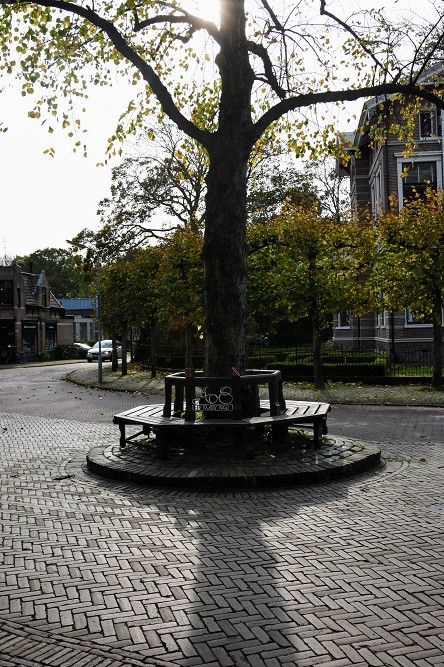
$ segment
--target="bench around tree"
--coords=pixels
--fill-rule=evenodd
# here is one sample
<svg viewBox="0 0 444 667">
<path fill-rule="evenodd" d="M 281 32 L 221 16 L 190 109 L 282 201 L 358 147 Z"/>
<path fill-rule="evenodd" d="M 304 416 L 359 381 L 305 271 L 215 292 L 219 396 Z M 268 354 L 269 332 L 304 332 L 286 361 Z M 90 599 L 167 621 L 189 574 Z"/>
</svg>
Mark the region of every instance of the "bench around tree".
<svg viewBox="0 0 444 667">
<path fill-rule="evenodd" d="M 327 433 L 327 413 L 331 410 L 328 403 L 283 400 L 281 371 L 248 370 L 241 376 L 235 374 L 231 377 L 218 378 L 205 376 L 200 372 L 186 371 L 165 376 L 165 405 L 143 405 L 115 415 L 113 421 L 120 428 L 120 446 L 123 448 L 141 435 L 156 434 L 156 453 L 161 460 L 167 457 L 168 445 L 172 435 L 183 434 L 183 443 L 190 442 L 193 436 L 209 427 L 232 433 L 235 442 L 248 458 L 254 456 L 254 436 L 257 431 L 270 424 L 273 442 L 284 442 L 290 426 L 298 425 L 313 428 L 313 445 L 318 448 L 322 443 L 322 435 Z M 266 384 L 268 388 L 268 399 L 260 400 L 259 387 Z M 127 425 L 143 427 L 136 433 L 128 436 L 126 430 Z M 196 389 L 200 389 L 200 393 L 196 398 Z"/>
</svg>

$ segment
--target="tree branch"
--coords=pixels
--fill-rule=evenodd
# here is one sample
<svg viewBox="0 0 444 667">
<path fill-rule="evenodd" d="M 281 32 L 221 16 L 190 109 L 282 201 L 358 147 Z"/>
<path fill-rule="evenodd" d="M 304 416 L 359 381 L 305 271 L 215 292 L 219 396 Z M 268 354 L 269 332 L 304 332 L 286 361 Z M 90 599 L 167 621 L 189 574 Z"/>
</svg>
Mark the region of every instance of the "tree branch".
<svg viewBox="0 0 444 667">
<path fill-rule="evenodd" d="M 279 84 L 273 70 L 271 61 L 267 49 L 261 45 L 249 40 L 247 43 L 248 50 L 259 57 L 263 62 L 266 80 L 272 89 L 281 99 L 285 99 L 287 93 Z"/>
<path fill-rule="evenodd" d="M 218 43 L 220 43 L 220 35 L 217 26 L 212 22 L 203 19 L 178 8 L 174 8 L 182 12 L 182 16 L 164 15 L 159 15 L 140 21 L 137 14 L 137 9 L 134 10 L 135 21 L 134 26 L 134 30 L 137 32 L 142 30 L 150 26 L 160 23 L 188 24 L 194 32 L 198 30 L 204 30 Z"/>
<path fill-rule="evenodd" d="M 143 78 L 153 91 L 166 115 L 184 132 L 206 147 L 210 141 L 211 133 L 200 129 L 180 112 L 168 90 L 155 71 L 130 45 L 113 23 L 105 19 L 90 8 L 61 0 L 36 0 L 35 4 L 45 7 L 49 7 L 73 14 L 88 21 L 102 32 L 106 34 L 117 50 L 139 70 Z M 27 2 L 12 0 L 0 0 L 0 6 L 16 5 L 27 5 Z"/>
<path fill-rule="evenodd" d="M 375 55 L 370 47 L 364 44 L 361 38 L 358 34 L 352 27 L 335 15 L 326 10 L 326 0 L 320 0 L 320 15 L 326 16 L 330 18 L 339 25 L 357 41 L 365 53 L 374 61 L 376 65 L 384 71 L 387 71 L 385 66 L 381 62 Z"/>
<path fill-rule="evenodd" d="M 405 84 L 393 82 L 360 88 L 332 91 L 314 92 L 292 97 L 281 101 L 264 113 L 253 126 L 252 140 L 254 144 L 269 126 L 288 112 L 319 104 L 335 102 L 346 102 L 355 101 L 362 98 L 369 98 L 381 96 L 390 96 L 398 94 L 419 97 L 428 101 L 444 110 L 444 99 L 424 87 L 413 83 Z"/>
<path fill-rule="evenodd" d="M 261 0 L 261 2 L 263 6 L 266 10 L 272 20 L 273 23 L 275 27 L 279 32 L 284 33 L 285 29 L 281 22 L 278 19 L 276 15 L 271 8 L 268 2 L 268 0 Z"/>
</svg>

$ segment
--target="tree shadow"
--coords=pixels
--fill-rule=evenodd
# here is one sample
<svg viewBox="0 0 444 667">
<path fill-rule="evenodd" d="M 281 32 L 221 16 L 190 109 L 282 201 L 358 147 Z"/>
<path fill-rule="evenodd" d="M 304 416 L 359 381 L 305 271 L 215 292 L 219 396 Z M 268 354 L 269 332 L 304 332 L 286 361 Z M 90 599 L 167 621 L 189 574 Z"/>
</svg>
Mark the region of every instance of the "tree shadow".
<svg viewBox="0 0 444 667">
<path fill-rule="evenodd" d="M 137 602 L 140 613 L 124 621 L 130 635 L 124 647 L 134 656 L 165 660 L 178 665 L 253 665 L 310 664 L 310 656 L 316 658 L 317 613 L 326 614 L 333 602 L 324 600 L 331 591 L 322 581 L 324 570 L 323 563 L 329 535 L 342 532 L 335 513 L 330 513 L 329 506 L 346 498 L 349 481 L 305 487 L 247 491 L 199 492 L 135 488 L 125 484 L 112 491 L 130 504 L 130 513 L 136 512 L 137 518 L 129 519 L 136 537 L 126 548 L 125 561 L 133 573 L 125 579 L 132 589 L 127 598 Z M 111 483 L 103 482 L 109 492 Z M 126 599 L 122 589 L 121 601 Z"/>
</svg>

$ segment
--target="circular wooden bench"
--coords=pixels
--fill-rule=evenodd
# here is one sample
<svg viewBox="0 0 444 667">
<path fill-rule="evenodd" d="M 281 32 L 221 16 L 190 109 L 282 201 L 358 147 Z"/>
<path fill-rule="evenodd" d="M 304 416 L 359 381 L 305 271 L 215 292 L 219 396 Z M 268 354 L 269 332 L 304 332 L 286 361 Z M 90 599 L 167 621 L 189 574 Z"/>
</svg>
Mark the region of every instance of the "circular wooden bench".
<svg viewBox="0 0 444 667">
<path fill-rule="evenodd" d="M 283 400 L 282 379 L 280 371 L 247 370 L 245 375 L 219 378 L 205 376 L 201 373 L 175 373 L 165 377 L 165 401 L 163 405 L 143 405 L 115 415 L 112 421 L 120 427 L 120 446 L 124 447 L 141 436 L 154 433 L 156 437 L 156 450 L 159 458 L 167 458 L 169 435 L 183 431 L 184 441 L 208 427 L 232 432 L 236 444 L 243 450 L 247 458 L 254 457 L 254 434 L 264 425 L 271 425 L 272 437 L 274 442 L 285 440 L 289 426 L 298 425 L 313 428 L 313 445 L 319 447 L 322 442 L 322 435 L 327 433 L 327 414 L 330 410 L 330 405 L 325 403 Z M 138 425 L 142 427 L 140 432 L 127 436 L 126 425 Z M 259 395 L 259 385 L 268 385 L 268 399 L 261 400 Z M 200 393 L 196 398 L 196 389 L 200 389 Z"/>
</svg>

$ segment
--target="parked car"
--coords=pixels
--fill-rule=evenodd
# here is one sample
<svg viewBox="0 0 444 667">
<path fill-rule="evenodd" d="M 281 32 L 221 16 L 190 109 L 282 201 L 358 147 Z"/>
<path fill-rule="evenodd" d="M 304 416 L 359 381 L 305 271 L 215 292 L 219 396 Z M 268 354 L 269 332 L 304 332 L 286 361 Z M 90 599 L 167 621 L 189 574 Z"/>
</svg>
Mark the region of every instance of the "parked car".
<svg viewBox="0 0 444 667">
<path fill-rule="evenodd" d="M 88 351 L 90 350 L 91 346 L 85 343 L 84 343 L 77 342 L 73 343 L 73 348 L 76 356 L 80 358 L 84 358 L 84 360 L 87 356 Z"/>
<path fill-rule="evenodd" d="M 100 342 L 101 348 L 101 353 L 102 361 L 109 360 L 111 361 L 112 357 L 112 340 L 104 340 Z M 87 353 L 87 358 L 88 362 L 98 361 L 99 355 L 99 341 L 94 346 L 89 349 Z M 117 355 L 118 359 L 122 359 L 122 350 L 121 343 L 117 342 Z"/>
</svg>

